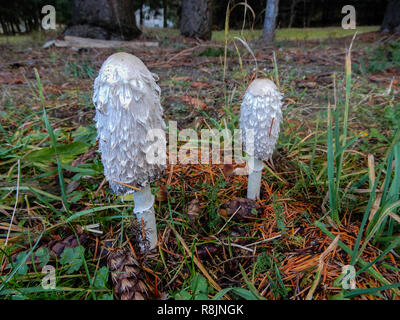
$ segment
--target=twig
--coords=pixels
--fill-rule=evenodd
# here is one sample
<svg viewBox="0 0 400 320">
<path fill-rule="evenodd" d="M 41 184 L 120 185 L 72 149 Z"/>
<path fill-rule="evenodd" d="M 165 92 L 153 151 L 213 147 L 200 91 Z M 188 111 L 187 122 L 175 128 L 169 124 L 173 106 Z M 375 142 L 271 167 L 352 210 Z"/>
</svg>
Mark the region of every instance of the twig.
<svg viewBox="0 0 400 320">
<path fill-rule="evenodd" d="M 215 235 L 218 235 L 226 226 L 232 219 L 241 208 L 241 207 L 240 205 L 237 209 L 226 222 L 223 226 Z"/>
<path fill-rule="evenodd" d="M 254 246 L 255 245 L 270 241 L 281 237 L 282 236 L 280 233 L 279 235 L 273 236 L 273 237 L 262 240 L 246 245 L 246 247 Z"/>
<path fill-rule="evenodd" d="M 208 280 L 213 287 L 218 291 L 221 291 L 222 289 L 214 280 L 207 271 L 202 264 L 197 258 L 196 256 L 192 255 L 191 251 L 188 247 L 184 240 L 181 236 L 170 223 L 168 223 L 169 227 L 173 230 L 176 236 L 189 256 L 192 258 L 194 262 Z M 225 296 L 229 301 L 231 299 L 230 298 L 226 293 Z"/>
<path fill-rule="evenodd" d="M 232 243 L 228 244 L 230 243 L 225 243 L 221 241 L 220 242 L 220 243 L 226 246 L 230 246 L 235 247 L 248 251 L 252 253 L 254 253 L 254 250 L 244 246 L 238 244 Z"/>
<path fill-rule="evenodd" d="M 5 246 L 6 248 L 11 230 L 11 228 L 13 223 L 14 217 L 18 203 L 19 194 L 20 178 L 20 160 L 18 160 L 17 184 L 16 193 L 16 198 L 14 206 L 13 211 L 10 222 L 5 241 Z"/>
<path fill-rule="evenodd" d="M 338 234 L 335 238 L 324 252 L 320 255 L 319 260 L 319 264 L 316 275 L 315 279 L 306 297 L 306 300 L 311 300 L 320 280 L 321 276 L 321 273 L 325 265 L 324 260 L 327 255 L 336 248 L 340 237 Z"/>
</svg>

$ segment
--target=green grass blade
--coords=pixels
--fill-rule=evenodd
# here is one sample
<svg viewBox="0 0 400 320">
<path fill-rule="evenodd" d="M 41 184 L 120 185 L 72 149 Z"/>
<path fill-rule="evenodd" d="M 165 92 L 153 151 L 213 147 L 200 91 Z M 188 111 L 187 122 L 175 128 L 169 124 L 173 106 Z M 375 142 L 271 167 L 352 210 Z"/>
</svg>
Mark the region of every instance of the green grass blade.
<svg viewBox="0 0 400 320">
<path fill-rule="evenodd" d="M 355 265 L 357 258 L 358 255 L 359 257 L 359 252 L 358 252 L 361 241 L 364 231 L 365 226 L 368 220 L 370 214 L 371 208 L 375 200 L 376 196 L 376 192 L 377 184 L 379 180 L 379 179 L 380 174 L 376 180 L 375 178 L 375 182 L 371 191 L 368 203 L 366 208 L 364 214 L 360 227 L 354 247 L 351 256 L 351 260 L 350 265 Z"/>
<path fill-rule="evenodd" d="M 377 293 L 380 291 L 391 289 L 398 288 L 400 287 L 400 283 L 396 283 L 396 284 L 387 285 L 374 288 L 359 289 L 355 289 L 343 295 L 347 298 L 358 296 L 363 294 L 367 294 L 372 295 Z"/>
<path fill-rule="evenodd" d="M 376 263 L 383 259 L 389 252 L 395 248 L 400 245 L 400 237 L 397 237 L 379 256 L 369 263 L 363 267 L 358 271 L 357 271 L 356 275 L 361 274 L 361 273 L 369 268 Z"/>
<path fill-rule="evenodd" d="M 242 265 L 240 264 L 239 263 L 239 267 L 243 276 L 245 282 L 249 289 L 258 299 L 259 300 L 265 300 L 265 298 L 260 296 L 259 292 L 258 291 L 254 285 L 249 279 Z"/>
<path fill-rule="evenodd" d="M 60 161 L 57 152 L 57 144 L 55 136 L 47 116 L 46 111 L 42 85 L 37 69 L 35 68 L 36 81 L 38 85 L 39 95 L 41 100 L 43 111 L 43 117 L 47 131 L 48 131 L 53 149 L 54 149 L 57 165 L 60 186 L 61 190 L 62 198 L 63 205 L 67 213 L 70 214 L 68 201 L 67 200 L 65 184 Z"/>
<path fill-rule="evenodd" d="M 327 155 L 328 169 L 327 167 L 328 175 L 328 181 L 329 203 L 330 207 L 331 215 L 336 223 L 337 217 L 337 208 L 336 206 L 337 202 L 335 190 L 334 173 L 334 164 L 333 141 L 332 121 L 331 116 L 331 107 L 328 103 L 328 115 L 327 119 L 328 123 L 327 134 Z"/>
<path fill-rule="evenodd" d="M 379 272 L 372 268 L 369 268 L 364 271 L 368 273 L 383 284 L 386 285 L 391 285 L 391 283 L 383 276 Z M 333 240 L 335 237 L 325 226 L 325 225 L 318 221 L 314 223 L 319 229 Z M 337 243 L 340 248 L 350 255 L 352 254 L 352 250 L 348 247 L 341 241 L 339 240 Z M 362 268 L 366 266 L 367 266 L 368 263 L 363 260 L 364 259 L 358 258 L 357 262 Z M 397 295 L 400 296 L 400 291 L 396 288 L 392 288 L 393 292 Z"/>
<path fill-rule="evenodd" d="M 15 274 L 22 266 L 35 249 L 39 243 L 43 235 L 43 233 L 41 233 L 36 241 L 34 245 L 24 257 L 17 266 L 16 265 L 4 281 L 2 281 L 2 283 L 0 287 L 0 293 L 4 289 L 6 284 L 12 279 Z"/>
</svg>

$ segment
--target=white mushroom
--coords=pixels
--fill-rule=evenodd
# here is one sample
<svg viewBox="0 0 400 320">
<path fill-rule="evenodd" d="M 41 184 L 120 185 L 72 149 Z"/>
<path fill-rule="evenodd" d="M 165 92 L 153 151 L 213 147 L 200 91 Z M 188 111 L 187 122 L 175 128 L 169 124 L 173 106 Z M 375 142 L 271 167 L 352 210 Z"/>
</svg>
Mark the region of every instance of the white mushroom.
<svg viewBox="0 0 400 320">
<path fill-rule="evenodd" d="M 248 163 L 249 171 L 247 198 L 252 199 L 260 198 L 260 190 L 262 170 L 264 166 L 262 162 L 267 160 L 272 156 L 279 133 L 282 120 L 282 114 L 281 110 L 282 102 L 282 95 L 274 83 L 267 79 L 255 79 L 249 86 L 244 96 L 241 107 L 240 126 L 242 131 L 243 143 L 245 151 L 250 158 Z"/>
<path fill-rule="evenodd" d="M 147 137 L 150 129 L 158 129 L 165 130 L 165 124 L 162 117 L 163 111 L 160 101 L 160 89 L 155 80 L 155 75 L 151 73 L 140 59 L 128 53 L 117 53 L 112 55 L 104 62 L 94 83 L 93 102 L 96 108 L 95 118 L 101 156 L 104 168 L 104 174 L 109 183 L 112 190 L 118 195 L 123 195 L 133 192 L 135 205 L 134 212 L 140 226 L 144 226 L 146 239 L 141 239 L 141 250 L 155 248 L 157 241 L 157 235 L 154 208 L 154 197 L 151 193 L 150 184 L 157 179 L 165 168 L 165 162 L 150 163 L 146 155 L 151 143 Z M 128 186 L 135 188 L 141 191 L 136 191 Z"/>
</svg>

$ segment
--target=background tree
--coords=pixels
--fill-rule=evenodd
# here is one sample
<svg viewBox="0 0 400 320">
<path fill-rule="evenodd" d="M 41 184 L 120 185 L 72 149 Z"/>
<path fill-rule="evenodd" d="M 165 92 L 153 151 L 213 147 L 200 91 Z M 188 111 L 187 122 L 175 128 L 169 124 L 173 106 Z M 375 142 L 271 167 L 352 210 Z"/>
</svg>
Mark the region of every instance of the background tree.
<svg viewBox="0 0 400 320">
<path fill-rule="evenodd" d="M 365 0 L 361 1 L 353 0 L 279 0 L 279 9 L 276 21 L 277 28 L 286 28 L 339 26 L 343 16 L 340 9 L 347 4 L 354 5 L 357 12 L 357 25 L 382 25 L 382 31 L 387 26 L 387 22 L 398 10 L 388 9 L 389 0 Z M 41 11 L 42 6 L 50 4 L 55 6 L 57 14 L 56 25 L 72 25 L 72 5 L 75 0 L 14 0 L 4 2 L 0 8 L 0 25 L 3 34 L 9 34 L 39 30 L 42 16 Z M 167 6 L 167 18 L 174 23 L 175 27 L 179 27 L 181 23 L 182 0 L 130 0 L 133 4 L 134 10 L 140 9 L 142 3 L 152 9 L 159 9 Z M 248 5 L 252 7 L 257 16 L 254 26 L 249 9 L 246 24 L 246 28 L 253 26 L 257 29 L 262 29 L 266 10 L 266 0 L 247 0 Z M 223 30 L 227 5 L 230 0 L 213 1 L 212 15 L 213 29 Z M 243 8 L 234 10 L 230 16 L 230 28 L 235 29 L 241 29 L 243 21 Z M 102 0 L 96 6 L 95 10 L 102 11 Z M 231 0 L 232 5 L 244 0 Z M 386 8 L 388 11 L 384 25 L 383 22 Z M 391 0 L 392 4 L 398 2 Z"/>
<path fill-rule="evenodd" d="M 133 0 L 73 0 L 72 13 L 72 22 L 65 31 L 65 35 L 71 35 L 91 38 L 106 39 L 119 39 L 128 40 L 137 37 L 141 34 L 141 30 L 137 27 L 134 13 L 135 9 Z"/>
<path fill-rule="evenodd" d="M 400 32 L 400 0 L 392 0 L 388 3 L 381 29 L 384 32 Z"/>
<path fill-rule="evenodd" d="M 34 30 L 40 30 L 42 14 L 41 13 L 41 8 L 45 5 L 51 5 L 55 6 L 57 13 L 57 24 L 64 24 L 71 20 L 71 10 L 69 0 L 15 0 L 13 1 L 9 1 L 1 5 L 0 10 L 0 24 L 3 34 L 14 34 L 22 32 L 30 32 Z"/>
<path fill-rule="evenodd" d="M 296 14 L 296 5 L 302 0 L 292 0 L 292 2 L 290 8 L 290 17 L 289 21 L 288 28 L 291 28 L 293 25 Z"/>
<path fill-rule="evenodd" d="M 265 17 L 263 30 L 262 39 L 267 42 L 269 43 L 273 41 L 274 39 L 275 30 L 276 24 L 276 20 L 278 12 L 279 4 L 279 0 L 267 0 L 266 3 Z"/>
<path fill-rule="evenodd" d="M 180 31 L 182 35 L 189 37 L 195 38 L 199 38 L 205 40 L 210 40 L 212 33 L 212 0 L 182 0 L 182 6 L 180 27 Z"/>
</svg>

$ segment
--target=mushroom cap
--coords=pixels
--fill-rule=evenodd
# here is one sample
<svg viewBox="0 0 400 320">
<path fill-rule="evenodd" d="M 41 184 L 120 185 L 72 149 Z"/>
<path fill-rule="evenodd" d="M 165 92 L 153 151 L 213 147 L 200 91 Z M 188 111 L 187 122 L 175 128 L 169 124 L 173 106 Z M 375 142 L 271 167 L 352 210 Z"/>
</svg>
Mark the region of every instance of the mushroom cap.
<svg viewBox="0 0 400 320">
<path fill-rule="evenodd" d="M 255 79 L 248 87 L 247 92 L 251 93 L 254 96 L 267 96 L 274 92 L 278 91 L 278 89 L 274 82 L 270 80 L 265 78 L 260 78 L 262 79 Z"/>
<path fill-rule="evenodd" d="M 147 139 L 147 135 L 151 129 L 160 129 L 164 134 L 165 124 L 162 117 L 163 111 L 160 101 L 160 89 L 155 80 L 155 75 L 151 73 L 140 59 L 128 53 L 117 53 L 112 55 L 104 62 L 94 83 L 93 102 L 96 108 L 95 118 L 101 156 L 104 168 L 104 174 L 114 192 L 118 195 L 133 192 L 134 190 L 121 184 L 127 184 L 138 188 L 143 187 L 157 179 L 165 168 L 165 163 L 161 161 L 154 163 L 149 163 L 146 154 L 151 146 L 156 141 Z M 165 140 L 165 136 L 160 137 Z"/>
<path fill-rule="evenodd" d="M 274 83 L 268 79 L 255 79 L 249 86 L 245 93 L 241 107 L 240 124 L 242 131 L 242 139 L 245 151 L 249 155 L 261 160 L 267 160 L 272 156 L 279 133 L 282 120 L 282 114 L 281 110 L 282 104 L 282 95 Z M 254 142 L 247 141 L 246 137 L 248 133 L 250 138 L 253 132 Z"/>
<path fill-rule="evenodd" d="M 123 52 L 119 52 L 109 56 L 103 64 L 99 73 L 102 75 L 102 80 L 111 83 L 119 81 L 121 79 L 128 80 L 137 78 L 138 73 L 150 74 L 150 72 L 144 63 L 137 57 L 131 54 Z M 114 77 L 118 74 L 119 77 Z"/>
</svg>

